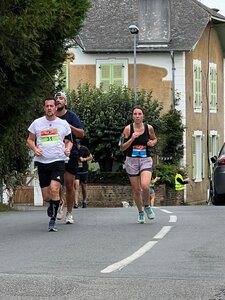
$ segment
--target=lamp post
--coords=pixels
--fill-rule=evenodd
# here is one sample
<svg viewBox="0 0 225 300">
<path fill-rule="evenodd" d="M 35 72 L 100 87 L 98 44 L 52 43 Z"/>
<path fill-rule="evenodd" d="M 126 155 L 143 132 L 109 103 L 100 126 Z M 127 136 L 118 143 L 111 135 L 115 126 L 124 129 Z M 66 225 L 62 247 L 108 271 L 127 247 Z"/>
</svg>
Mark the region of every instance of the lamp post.
<svg viewBox="0 0 225 300">
<path fill-rule="evenodd" d="M 134 98 L 136 104 L 137 95 L 136 90 L 136 39 L 137 35 L 139 32 L 139 28 L 135 25 L 130 25 L 129 27 L 130 33 L 134 35 L 134 71 L 133 69 L 134 73 L 134 79 L 133 83 L 134 87 Z"/>
</svg>

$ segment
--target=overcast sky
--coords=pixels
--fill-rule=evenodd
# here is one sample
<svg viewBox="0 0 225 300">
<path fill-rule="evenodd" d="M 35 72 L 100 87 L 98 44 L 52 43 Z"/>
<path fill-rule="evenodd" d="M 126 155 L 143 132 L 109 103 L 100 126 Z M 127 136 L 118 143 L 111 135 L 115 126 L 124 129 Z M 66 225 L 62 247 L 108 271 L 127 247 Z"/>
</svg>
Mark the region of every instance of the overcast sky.
<svg viewBox="0 0 225 300">
<path fill-rule="evenodd" d="M 211 8 L 218 8 L 220 10 L 219 13 L 225 16 L 225 0 L 201 0 L 200 2 L 207 6 Z"/>
</svg>

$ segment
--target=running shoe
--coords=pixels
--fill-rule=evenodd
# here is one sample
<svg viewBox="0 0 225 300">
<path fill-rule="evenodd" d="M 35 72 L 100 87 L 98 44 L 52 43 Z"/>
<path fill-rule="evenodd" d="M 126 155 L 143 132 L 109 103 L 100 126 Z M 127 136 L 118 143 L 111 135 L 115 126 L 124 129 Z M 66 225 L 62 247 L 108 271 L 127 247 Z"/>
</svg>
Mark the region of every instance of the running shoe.
<svg viewBox="0 0 225 300">
<path fill-rule="evenodd" d="M 88 202 L 84 201 L 82 203 L 82 208 L 87 208 L 87 203 Z"/>
<path fill-rule="evenodd" d="M 58 230 L 55 226 L 55 221 L 54 220 L 50 220 L 48 230 L 50 232 L 57 232 Z"/>
<path fill-rule="evenodd" d="M 155 218 L 155 214 L 152 209 L 151 206 L 147 206 L 145 207 L 144 208 L 144 209 L 147 215 L 148 219 L 152 220 L 153 219 Z"/>
<path fill-rule="evenodd" d="M 139 212 L 138 221 L 138 223 L 143 224 L 145 223 L 145 216 L 144 212 Z"/>
<path fill-rule="evenodd" d="M 67 212 L 66 219 L 66 224 L 74 224 L 74 222 L 72 214 Z"/>
<path fill-rule="evenodd" d="M 57 220 L 62 220 L 64 216 L 63 208 L 62 205 L 60 205 L 57 213 Z"/>
<path fill-rule="evenodd" d="M 75 203 L 74 206 L 75 210 L 76 209 L 79 207 L 77 203 Z"/>
</svg>

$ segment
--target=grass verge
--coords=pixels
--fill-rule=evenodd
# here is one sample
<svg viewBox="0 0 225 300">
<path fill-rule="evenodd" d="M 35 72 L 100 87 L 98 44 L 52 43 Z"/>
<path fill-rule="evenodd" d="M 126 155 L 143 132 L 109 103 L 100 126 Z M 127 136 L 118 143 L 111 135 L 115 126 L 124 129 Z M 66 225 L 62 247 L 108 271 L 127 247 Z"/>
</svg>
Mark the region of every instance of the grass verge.
<svg viewBox="0 0 225 300">
<path fill-rule="evenodd" d="M 1 212 L 11 211 L 16 210 L 11 207 L 9 205 L 0 203 L 0 212 Z"/>
</svg>

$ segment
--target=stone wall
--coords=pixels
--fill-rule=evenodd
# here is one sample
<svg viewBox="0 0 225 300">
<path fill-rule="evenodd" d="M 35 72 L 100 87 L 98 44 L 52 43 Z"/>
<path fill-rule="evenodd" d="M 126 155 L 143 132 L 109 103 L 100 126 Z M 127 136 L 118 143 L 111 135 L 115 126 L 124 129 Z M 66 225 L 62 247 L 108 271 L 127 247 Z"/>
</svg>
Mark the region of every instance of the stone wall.
<svg viewBox="0 0 225 300">
<path fill-rule="evenodd" d="M 132 190 L 130 185 L 113 185 L 107 184 L 109 185 L 88 184 L 88 203 L 89 207 L 122 207 L 122 201 L 125 201 L 132 205 L 134 204 Z M 163 184 L 155 186 L 156 197 L 156 201 L 155 205 L 157 206 L 176 205 L 176 194 L 175 190 L 171 189 L 166 189 L 166 186 Z M 33 187 L 23 187 L 18 189 L 14 198 L 14 205 L 34 205 L 34 194 Z M 81 188 L 79 198 L 81 202 Z"/>
<path fill-rule="evenodd" d="M 132 206 L 134 202 L 133 197 L 132 190 L 130 185 L 102 185 L 88 184 L 88 202 L 90 207 L 122 207 L 122 201 L 126 201 Z M 175 190 L 167 190 L 165 184 L 155 186 L 156 198 L 156 206 L 172 205 L 176 205 L 176 194 Z M 81 190 L 80 192 L 79 198 L 81 202 Z"/>
</svg>

